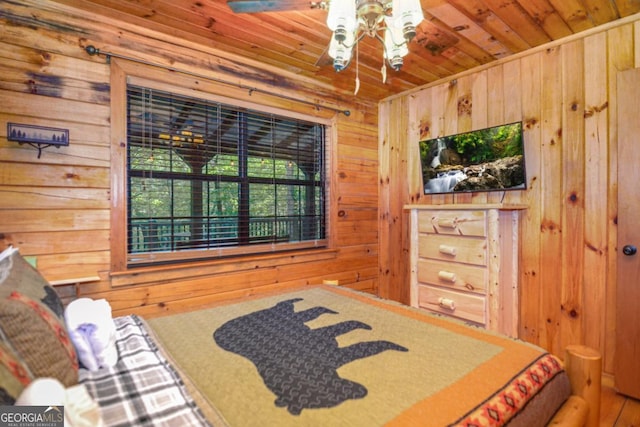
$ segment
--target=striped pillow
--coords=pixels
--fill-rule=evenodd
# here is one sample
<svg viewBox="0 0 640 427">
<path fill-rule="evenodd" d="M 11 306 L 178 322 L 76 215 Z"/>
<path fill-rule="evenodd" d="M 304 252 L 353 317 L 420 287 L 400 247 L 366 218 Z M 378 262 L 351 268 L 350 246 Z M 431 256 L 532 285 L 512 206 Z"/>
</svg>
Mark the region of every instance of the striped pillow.
<svg viewBox="0 0 640 427">
<path fill-rule="evenodd" d="M 11 347 L 35 377 L 49 377 L 56 378 L 67 387 L 77 384 L 78 380 L 78 360 L 72 343 L 68 335 L 64 322 L 42 303 L 14 290 L 8 297 L 0 300 L 0 330 L 4 343 Z"/>
</svg>

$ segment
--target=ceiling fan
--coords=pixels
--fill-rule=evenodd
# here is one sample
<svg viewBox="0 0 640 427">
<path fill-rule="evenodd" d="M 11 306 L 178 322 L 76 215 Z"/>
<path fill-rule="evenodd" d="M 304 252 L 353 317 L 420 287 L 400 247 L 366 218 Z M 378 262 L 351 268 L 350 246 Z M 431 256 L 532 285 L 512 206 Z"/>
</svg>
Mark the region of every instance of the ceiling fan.
<svg viewBox="0 0 640 427">
<path fill-rule="evenodd" d="M 323 64 L 327 55 L 333 58 L 333 65 L 336 72 L 344 70 L 351 63 L 353 50 L 366 34 L 381 43 L 383 50 L 382 81 L 386 81 L 386 65 L 397 71 L 403 66 L 403 57 L 409 53 L 408 44 L 416 35 L 416 27 L 424 18 L 420 0 L 321 0 L 317 1 L 303 0 L 227 0 L 227 3 L 234 13 L 250 13 L 321 9 L 328 10 L 327 25 L 333 33 L 328 47 L 316 63 L 317 67 Z M 359 86 L 358 72 L 356 67 L 356 94 Z"/>
</svg>

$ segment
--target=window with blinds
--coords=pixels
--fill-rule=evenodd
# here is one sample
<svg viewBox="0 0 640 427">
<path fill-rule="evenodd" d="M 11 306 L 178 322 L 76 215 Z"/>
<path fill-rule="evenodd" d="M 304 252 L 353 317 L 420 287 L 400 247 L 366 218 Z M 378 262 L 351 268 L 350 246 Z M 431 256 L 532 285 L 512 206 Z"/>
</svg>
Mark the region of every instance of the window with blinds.
<svg viewBox="0 0 640 427">
<path fill-rule="evenodd" d="M 140 264 L 326 246 L 325 206 L 325 125 L 251 110 L 132 85 L 127 86 L 127 181 L 128 197 L 127 230 L 128 264 Z"/>
</svg>

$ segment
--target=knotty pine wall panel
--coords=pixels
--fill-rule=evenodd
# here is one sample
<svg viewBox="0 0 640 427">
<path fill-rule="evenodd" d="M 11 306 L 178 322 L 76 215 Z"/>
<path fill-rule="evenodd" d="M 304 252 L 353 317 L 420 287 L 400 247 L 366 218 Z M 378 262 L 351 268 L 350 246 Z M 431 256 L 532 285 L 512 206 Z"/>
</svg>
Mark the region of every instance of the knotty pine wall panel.
<svg viewBox="0 0 640 427">
<path fill-rule="evenodd" d="M 560 356 L 565 345 L 580 343 L 602 351 L 605 372 L 613 372 L 615 324 L 617 175 L 616 72 L 640 65 L 639 20 L 638 16 L 534 50 L 383 101 L 379 107 L 380 129 L 380 254 L 399 254 L 408 259 L 407 212 L 402 211 L 403 204 L 494 203 L 523 203 L 529 206 L 522 214 L 521 237 L 519 336 Z M 528 180 L 528 189 L 523 191 L 427 196 L 422 195 L 418 140 L 523 120 Z M 394 296 L 408 303 L 405 287 L 409 280 L 408 261 L 399 263 L 390 257 L 381 255 L 380 294 Z"/>
<path fill-rule="evenodd" d="M 98 275 L 101 280 L 80 285 L 77 295 L 110 300 L 117 315 L 134 312 L 150 316 L 276 289 L 319 283 L 324 279 L 338 279 L 341 285 L 376 293 L 378 284 L 377 189 L 378 162 L 377 105 L 360 101 L 352 95 L 344 99 L 331 88 L 317 85 L 292 73 L 276 73 L 269 67 L 195 43 L 159 34 L 135 25 L 46 0 L 29 0 L 22 2 L 4 2 L 0 23 L 0 208 L 0 249 L 13 244 L 25 255 L 35 256 L 40 270 L 49 281 Z M 257 104 L 335 121 L 330 156 L 330 216 L 332 245 L 329 251 L 243 257 L 157 269 L 143 268 L 129 275 L 111 271 L 111 140 L 110 67 L 104 56 L 89 56 L 84 49 L 87 45 L 201 76 L 209 76 L 213 79 L 192 77 L 193 90 L 217 93 L 260 108 Z M 44 149 L 39 160 L 35 148 L 7 141 L 6 122 L 12 122 L 65 128 L 70 130 L 70 146 Z M 352 111 L 350 116 L 293 101 L 216 83 L 217 78 L 311 102 Z M 177 74 L 154 67 L 152 75 L 171 81 Z"/>
</svg>

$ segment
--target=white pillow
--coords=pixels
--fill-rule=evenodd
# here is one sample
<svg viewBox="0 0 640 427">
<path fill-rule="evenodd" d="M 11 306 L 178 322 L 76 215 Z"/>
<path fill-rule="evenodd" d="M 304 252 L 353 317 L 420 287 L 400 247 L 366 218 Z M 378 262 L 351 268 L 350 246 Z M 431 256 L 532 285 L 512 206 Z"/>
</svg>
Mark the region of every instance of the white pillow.
<svg viewBox="0 0 640 427">
<path fill-rule="evenodd" d="M 16 401 L 14 405 L 21 406 L 64 406 L 65 400 L 65 388 L 61 382 L 54 378 L 37 378 L 26 387 Z"/>
<path fill-rule="evenodd" d="M 66 389 L 61 382 L 53 378 L 37 378 L 26 387 L 16 401 L 14 405 L 23 406 L 47 406 L 55 410 L 57 407 L 64 408 L 65 427 L 104 427 L 104 423 L 101 416 L 100 408 L 88 393 L 86 388 L 83 384 L 76 385 Z"/>
</svg>

